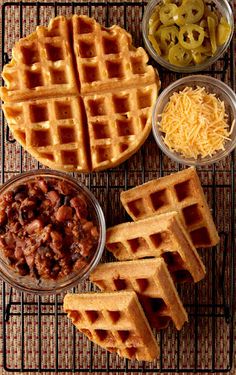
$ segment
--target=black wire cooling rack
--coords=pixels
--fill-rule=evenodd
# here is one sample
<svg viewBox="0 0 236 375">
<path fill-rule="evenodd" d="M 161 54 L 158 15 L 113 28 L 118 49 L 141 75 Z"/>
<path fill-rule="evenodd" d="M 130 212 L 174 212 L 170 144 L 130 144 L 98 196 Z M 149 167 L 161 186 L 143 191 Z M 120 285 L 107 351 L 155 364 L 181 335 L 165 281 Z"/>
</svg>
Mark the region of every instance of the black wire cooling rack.
<svg viewBox="0 0 236 375">
<path fill-rule="evenodd" d="M 150 364 L 120 359 L 91 343 L 73 328 L 61 309 L 63 296 L 49 297 L 36 297 L 19 293 L 3 282 L 2 287 L 2 313 L 1 324 L 3 367 L 6 371 L 23 372 L 106 372 L 146 373 L 165 372 L 229 372 L 233 363 L 233 305 L 234 283 L 235 189 L 234 181 L 235 175 L 235 158 L 233 153 L 222 162 L 198 170 L 214 218 L 220 233 L 221 240 L 218 247 L 200 252 L 207 269 L 206 279 L 197 285 L 180 285 L 179 292 L 189 315 L 189 324 L 185 325 L 181 332 L 177 332 L 171 327 L 157 335 L 161 350 L 160 359 Z M 93 17 L 106 26 L 116 23 L 127 29 L 133 35 L 134 45 L 142 45 L 141 22 L 146 3 L 141 1 L 126 1 L 122 2 L 118 1 L 78 2 L 5 2 L 2 7 L 2 66 L 11 59 L 11 50 L 15 41 L 26 34 L 33 31 L 37 24 L 47 24 L 50 18 L 59 14 L 83 13 Z M 119 167 L 105 172 L 78 175 L 74 176 L 86 184 L 99 200 L 104 210 L 108 226 L 128 219 L 118 200 L 120 192 L 150 179 L 177 171 L 183 167 L 172 162 L 159 151 L 151 135 L 146 143 L 137 154 Z M 1 142 L 1 182 L 4 183 L 10 176 L 41 166 L 22 149 L 12 138 L 2 113 Z M 204 74 L 213 76 L 227 83 L 235 90 L 235 60 L 233 42 L 228 52 Z M 159 72 L 163 88 L 182 75 L 169 72 L 152 62 Z M 73 291 L 90 291 L 93 287 L 86 281 Z"/>
</svg>

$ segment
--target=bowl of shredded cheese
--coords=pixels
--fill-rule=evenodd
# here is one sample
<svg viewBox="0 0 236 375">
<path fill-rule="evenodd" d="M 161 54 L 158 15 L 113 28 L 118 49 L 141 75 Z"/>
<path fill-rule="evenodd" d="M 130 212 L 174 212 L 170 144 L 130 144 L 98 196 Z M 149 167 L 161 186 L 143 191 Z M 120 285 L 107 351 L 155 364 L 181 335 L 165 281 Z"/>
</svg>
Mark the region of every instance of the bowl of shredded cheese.
<svg viewBox="0 0 236 375">
<path fill-rule="evenodd" d="M 168 156 L 176 162 L 188 165 L 204 165 L 214 163 L 227 156 L 236 146 L 236 95 L 230 87 L 221 81 L 210 76 L 198 75 L 193 75 L 178 80 L 171 84 L 162 92 L 158 98 L 154 108 L 152 122 L 154 138 L 162 151 Z"/>
</svg>

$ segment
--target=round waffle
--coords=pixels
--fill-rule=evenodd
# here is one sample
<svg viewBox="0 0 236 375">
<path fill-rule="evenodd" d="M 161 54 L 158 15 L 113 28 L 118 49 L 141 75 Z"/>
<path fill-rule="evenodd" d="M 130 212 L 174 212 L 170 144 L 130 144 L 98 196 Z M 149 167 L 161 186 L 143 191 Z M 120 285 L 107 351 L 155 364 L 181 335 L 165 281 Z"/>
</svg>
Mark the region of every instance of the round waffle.
<svg viewBox="0 0 236 375">
<path fill-rule="evenodd" d="M 69 171 L 85 172 L 102 170 L 113 167 L 121 163 L 137 151 L 150 133 L 152 108 L 156 98 L 160 83 L 158 76 L 152 66 L 147 65 L 148 57 L 143 48 L 134 48 L 131 35 L 117 25 L 105 29 L 93 19 L 82 15 L 73 15 L 70 19 L 60 16 L 51 20 L 48 27 L 38 26 L 35 32 L 17 42 L 13 49 L 13 59 L 4 67 L 2 75 L 7 86 L 1 88 L 0 94 L 3 101 L 3 110 L 9 126 L 16 140 L 41 163 L 52 168 Z"/>
</svg>

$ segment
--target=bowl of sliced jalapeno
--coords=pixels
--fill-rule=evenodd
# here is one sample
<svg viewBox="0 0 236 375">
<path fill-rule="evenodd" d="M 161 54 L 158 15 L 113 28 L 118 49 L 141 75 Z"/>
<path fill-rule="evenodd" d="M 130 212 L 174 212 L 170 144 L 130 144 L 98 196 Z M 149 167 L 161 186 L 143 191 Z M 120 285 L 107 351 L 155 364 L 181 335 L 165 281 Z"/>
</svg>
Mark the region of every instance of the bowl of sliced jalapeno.
<svg viewBox="0 0 236 375">
<path fill-rule="evenodd" d="M 182 73 L 189 73 L 206 69 L 217 60 L 227 49 L 233 36 L 234 26 L 233 12 L 227 0 L 151 0 L 146 7 L 142 23 L 142 29 L 145 46 L 150 55 L 161 65 L 170 70 Z"/>
</svg>

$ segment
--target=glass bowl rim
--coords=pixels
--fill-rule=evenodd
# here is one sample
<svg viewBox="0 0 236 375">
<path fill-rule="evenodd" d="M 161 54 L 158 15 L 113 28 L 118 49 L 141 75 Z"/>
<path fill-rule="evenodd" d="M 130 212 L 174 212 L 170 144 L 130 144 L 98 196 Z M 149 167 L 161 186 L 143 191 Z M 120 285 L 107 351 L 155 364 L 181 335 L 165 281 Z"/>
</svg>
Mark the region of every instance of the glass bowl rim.
<svg viewBox="0 0 236 375">
<path fill-rule="evenodd" d="M 156 5 L 163 0 L 150 0 L 147 4 L 145 8 L 144 13 L 142 20 L 142 34 L 145 46 L 147 51 L 152 58 L 159 64 L 168 70 L 180 73 L 192 73 L 201 71 L 206 69 L 216 62 L 225 52 L 229 46 L 234 34 L 234 17 L 232 8 L 227 0 L 211 0 L 218 4 L 225 9 L 230 21 L 231 31 L 230 35 L 227 41 L 221 46 L 219 46 L 217 53 L 211 57 L 201 64 L 194 65 L 183 67 L 172 64 L 157 54 L 148 38 L 147 33 L 147 29 L 146 27 L 150 17 L 148 14 L 150 10 L 154 9 L 155 5 Z"/>
<path fill-rule="evenodd" d="M 175 151 L 171 151 L 165 144 L 162 140 L 156 124 L 156 119 L 159 105 L 162 99 L 166 97 L 170 97 L 169 94 L 174 88 L 176 92 L 180 86 L 189 82 L 198 81 L 199 79 L 199 86 L 204 86 L 204 81 L 206 85 L 207 84 L 217 87 L 226 95 L 228 99 L 228 103 L 232 109 L 236 121 L 236 95 L 230 86 L 223 82 L 213 77 L 204 75 L 192 75 L 181 78 L 172 83 L 164 89 L 158 97 L 154 106 L 152 114 L 152 132 L 155 140 L 159 148 L 170 158 L 176 162 L 184 165 L 193 166 L 200 166 L 207 165 L 215 163 L 224 158 L 232 152 L 236 146 L 236 137 L 229 142 L 229 147 L 222 151 L 223 155 L 218 152 L 210 158 L 210 156 L 203 159 L 199 159 L 185 158 L 177 155 Z M 194 87 L 194 84 L 190 85 Z M 196 87 L 198 85 L 195 83 Z"/>
<path fill-rule="evenodd" d="M 47 169 L 34 169 L 30 171 L 23 172 L 12 177 L 0 186 L 0 195 L 7 191 L 10 187 L 18 182 L 24 181 L 28 177 L 36 177 L 43 176 L 55 178 L 59 177 L 69 181 L 76 187 L 82 191 L 90 201 L 95 212 L 96 218 L 98 222 L 100 233 L 99 239 L 96 251 L 88 266 L 83 270 L 82 274 L 75 274 L 72 279 L 68 279 L 63 284 L 63 279 L 58 281 L 59 285 L 52 288 L 38 288 L 19 284 L 11 273 L 12 269 L 9 265 L 7 273 L 3 273 L 3 262 L 0 256 L 0 276 L 4 282 L 6 282 L 12 287 L 21 292 L 37 295 L 56 295 L 77 285 L 87 277 L 99 262 L 105 249 L 106 233 L 106 224 L 104 214 L 100 205 L 97 199 L 89 189 L 82 183 L 70 175 L 63 172 L 51 169 Z M 54 283 L 58 283 L 56 279 Z M 4 267 L 6 266 L 4 262 Z"/>
</svg>

